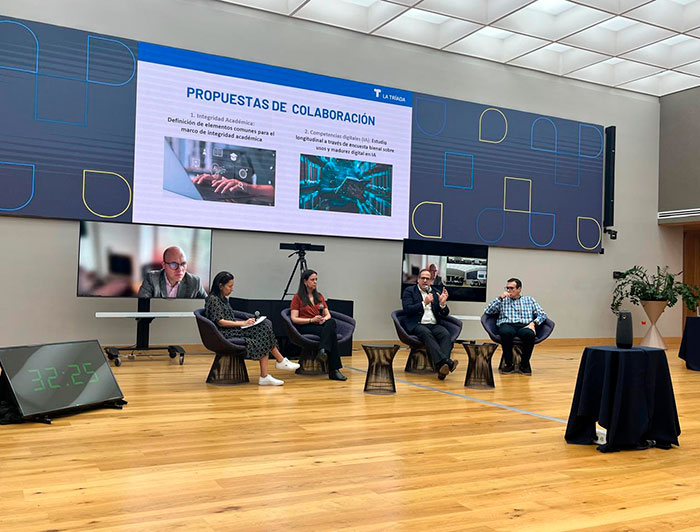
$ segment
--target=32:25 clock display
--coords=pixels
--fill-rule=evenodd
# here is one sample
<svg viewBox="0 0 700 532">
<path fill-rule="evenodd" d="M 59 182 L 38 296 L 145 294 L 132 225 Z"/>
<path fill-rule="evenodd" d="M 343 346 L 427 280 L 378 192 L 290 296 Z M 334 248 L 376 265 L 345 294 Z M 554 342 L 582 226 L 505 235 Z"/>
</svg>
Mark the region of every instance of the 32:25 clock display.
<svg viewBox="0 0 700 532">
<path fill-rule="evenodd" d="M 33 392 L 39 392 L 51 389 L 61 389 L 62 387 L 79 386 L 83 386 L 89 382 L 94 383 L 98 382 L 99 378 L 97 374 L 94 370 L 90 369 L 92 362 L 84 362 L 81 364 L 68 364 L 65 370 L 60 370 L 55 366 L 48 366 L 41 369 L 27 369 L 28 373 L 35 376 L 30 380 L 38 386 L 33 388 Z"/>
</svg>

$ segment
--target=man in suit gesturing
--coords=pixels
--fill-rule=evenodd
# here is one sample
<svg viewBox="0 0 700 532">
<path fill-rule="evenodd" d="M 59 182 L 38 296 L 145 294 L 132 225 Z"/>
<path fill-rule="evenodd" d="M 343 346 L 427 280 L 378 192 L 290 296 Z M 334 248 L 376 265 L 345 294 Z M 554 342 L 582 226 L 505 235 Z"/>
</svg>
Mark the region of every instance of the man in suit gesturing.
<svg viewBox="0 0 700 532">
<path fill-rule="evenodd" d="M 438 371 L 438 378 L 442 380 L 457 367 L 459 361 L 450 359 L 452 343 L 449 331 L 444 326 L 440 325 L 440 319 L 449 316 L 449 309 L 447 305 L 448 291 L 443 287 L 441 293 L 431 287 L 432 276 L 429 269 L 421 269 L 417 284 L 405 289 L 402 296 L 402 304 L 405 315 L 405 329 L 411 334 L 418 336 L 425 345 L 435 367 Z"/>
</svg>

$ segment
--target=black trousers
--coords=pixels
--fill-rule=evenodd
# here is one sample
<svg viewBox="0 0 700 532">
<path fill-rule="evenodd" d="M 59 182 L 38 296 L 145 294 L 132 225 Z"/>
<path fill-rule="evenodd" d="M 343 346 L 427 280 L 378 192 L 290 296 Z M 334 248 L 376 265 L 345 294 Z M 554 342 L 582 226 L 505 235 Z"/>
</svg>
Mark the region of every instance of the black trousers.
<svg viewBox="0 0 700 532">
<path fill-rule="evenodd" d="M 525 326 L 528 324 L 518 323 L 504 323 L 499 326 L 498 332 L 501 338 L 501 342 L 505 364 L 508 365 L 513 365 L 513 355 L 512 351 L 514 338 L 517 337 L 522 341 L 522 348 L 521 363 L 525 364 L 529 363 L 534 347 L 536 333 Z"/>
<path fill-rule="evenodd" d="M 419 337 L 422 342 L 426 345 L 427 350 L 437 370 L 440 362 L 449 358 L 453 345 L 449 331 L 441 325 L 437 324 L 419 324 L 410 333 Z"/>
<path fill-rule="evenodd" d="M 328 357 L 328 367 L 329 371 L 337 370 L 343 367 L 341 361 L 338 346 L 336 327 L 336 321 L 332 317 L 321 325 L 317 324 L 306 324 L 297 326 L 297 330 L 303 334 L 312 334 L 320 337 L 319 349 L 323 348 L 326 352 Z"/>
</svg>

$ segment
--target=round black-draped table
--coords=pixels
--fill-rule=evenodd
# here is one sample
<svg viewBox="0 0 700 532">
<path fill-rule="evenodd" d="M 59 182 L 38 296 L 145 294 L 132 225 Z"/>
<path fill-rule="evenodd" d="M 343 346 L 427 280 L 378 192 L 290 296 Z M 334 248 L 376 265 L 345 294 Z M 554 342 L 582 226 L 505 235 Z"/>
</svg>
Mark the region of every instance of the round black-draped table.
<svg viewBox="0 0 700 532">
<path fill-rule="evenodd" d="M 623 349 L 612 346 L 585 347 L 581 360 L 571 409 L 564 438 L 568 443 L 591 444 L 596 438 L 596 421 L 607 430 L 607 442 L 597 448 L 604 452 L 652 447 L 668 448 L 672 445 L 677 445 L 680 428 L 672 385 L 666 355 L 663 349 L 643 347 Z"/>
<path fill-rule="evenodd" d="M 686 320 L 679 352 L 679 358 L 685 360 L 686 368 L 691 370 L 700 371 L 700 317 L 687 317 Z"/>
</svg>

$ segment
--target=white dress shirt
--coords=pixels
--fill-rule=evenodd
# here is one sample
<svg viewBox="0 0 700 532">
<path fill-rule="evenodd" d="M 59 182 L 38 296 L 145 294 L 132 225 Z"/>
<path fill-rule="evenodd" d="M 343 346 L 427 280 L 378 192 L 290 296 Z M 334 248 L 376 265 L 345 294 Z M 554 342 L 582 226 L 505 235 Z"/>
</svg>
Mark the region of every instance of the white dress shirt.
<svg viewBox="0 0 700 532">
<path fill-rule="evenodd" d="M 428 324 L 436 324 L 437 322 L 436 318 L 432 310 L 432 304 L 428 303 L 426 304 L 423 300 L 424 312 L 420 323 L 425 325 Z M 424 300 L 431 292 L 431 288 L 429 286 L 427 292 L 422 289 L 419 284 L 418 288 Z M 434 298 L 436 296 L 433 294 Z"/>
</svg>

